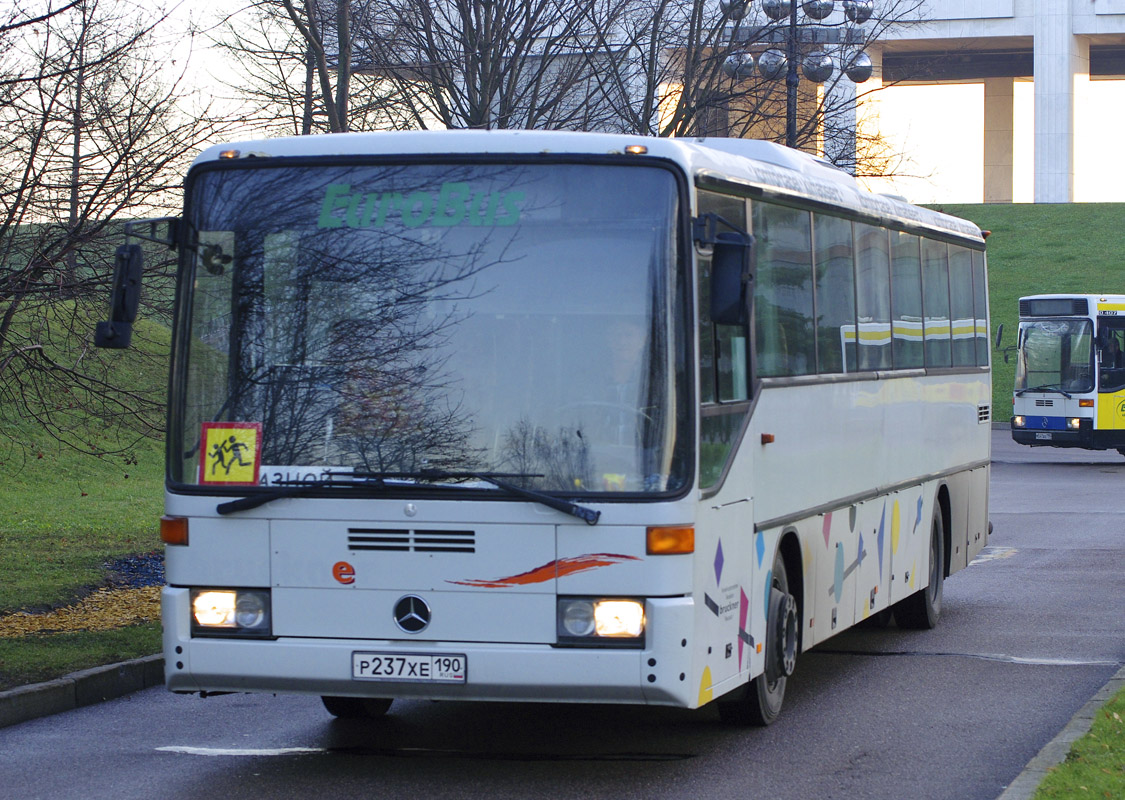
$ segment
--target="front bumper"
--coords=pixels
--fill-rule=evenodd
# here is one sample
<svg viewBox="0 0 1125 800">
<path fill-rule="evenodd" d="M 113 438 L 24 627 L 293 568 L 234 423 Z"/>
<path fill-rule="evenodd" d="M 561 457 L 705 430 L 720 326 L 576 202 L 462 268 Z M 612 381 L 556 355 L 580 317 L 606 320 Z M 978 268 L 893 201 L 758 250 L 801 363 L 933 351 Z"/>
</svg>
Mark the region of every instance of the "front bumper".
<svg viewBox="0 0 1125 800">
<path fill-rule="evenodd" d="M 174 692 L 278 692 L 299 694 L 488 701 L 629 703 L 697 707 L 698 687 L 692 668 L 693 643 L 689 639 L 694 611 L 691 597 L 647 599 L 645 649 L 581 648 L 471 642 L 284 637 L 268 640 L 190 637 L 189 590 L 166 586 L 162 593 L 166 686 Z M 465 684 L 412 683 L 357 680 L 351 677 L 353 651 L 379 651 L 465 654 L 468 664 Z"/>
</svg>

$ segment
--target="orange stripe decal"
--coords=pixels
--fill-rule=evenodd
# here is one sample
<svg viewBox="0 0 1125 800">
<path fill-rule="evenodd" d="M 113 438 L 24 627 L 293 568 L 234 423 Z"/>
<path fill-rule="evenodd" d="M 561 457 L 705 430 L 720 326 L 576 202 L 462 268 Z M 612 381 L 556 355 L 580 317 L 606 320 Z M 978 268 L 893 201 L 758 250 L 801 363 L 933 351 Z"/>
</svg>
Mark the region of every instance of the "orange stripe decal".
<svg viewBox="0 0 1125 800">
<path fill-rule="evenodd" d="M 470 579 L 462 581 L 446 581 L 453 584 L 483 588 L 503 588 L 541 583 L 561 577 L 632 560 L 641 560 L 637 557 L 618 554 L 600 553 L 583 555 L 555 560 L 526 572 L 509 577 L 493 579 Z"/>
</svg>

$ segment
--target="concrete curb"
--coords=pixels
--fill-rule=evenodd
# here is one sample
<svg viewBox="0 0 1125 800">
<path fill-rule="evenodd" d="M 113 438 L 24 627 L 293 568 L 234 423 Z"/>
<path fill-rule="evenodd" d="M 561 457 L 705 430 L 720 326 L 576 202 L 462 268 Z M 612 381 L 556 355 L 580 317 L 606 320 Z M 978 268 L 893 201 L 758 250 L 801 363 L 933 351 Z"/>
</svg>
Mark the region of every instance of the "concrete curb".
<svg viewBox="0 0 1125 800">
<path fill-rule="evenodd" d="M 1064 761 L 1073 743 L 1088 733 L 1099 710 L 1118 692 L 1125 686 L 1125 665 L 1072 717 L 1066 727 L 1034 757 L 996 800 L 1029 800 L 1049 770 Z"/>
<path fill-rule="evenodd" d="M 0 728 L 40 717 L 90 705 L 164 683 L 164 660 L 161 654 L 79 671 L 54 680 L 0 692 Z"/>
</svg>

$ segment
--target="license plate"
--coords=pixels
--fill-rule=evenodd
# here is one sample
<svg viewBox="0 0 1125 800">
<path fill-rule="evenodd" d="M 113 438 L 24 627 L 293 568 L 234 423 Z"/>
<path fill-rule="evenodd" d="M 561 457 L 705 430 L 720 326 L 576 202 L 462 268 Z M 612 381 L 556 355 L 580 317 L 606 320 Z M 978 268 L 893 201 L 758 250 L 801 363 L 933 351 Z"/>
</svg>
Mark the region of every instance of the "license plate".
<svg viewBox="0 0 1125 800">
<path fill-rule="evenodd" d="M 1038 440 L 1052 440 L 1052 433 L 1037 432 L 1035 438 Z"/>
<path fill-rule="evenodd" d="M 467 659 L 464 654 L 416 654 L 385 652 L 353 652 L 353 678 L 363 680 L 433 683 L 466 683 Z"/>
</svg>

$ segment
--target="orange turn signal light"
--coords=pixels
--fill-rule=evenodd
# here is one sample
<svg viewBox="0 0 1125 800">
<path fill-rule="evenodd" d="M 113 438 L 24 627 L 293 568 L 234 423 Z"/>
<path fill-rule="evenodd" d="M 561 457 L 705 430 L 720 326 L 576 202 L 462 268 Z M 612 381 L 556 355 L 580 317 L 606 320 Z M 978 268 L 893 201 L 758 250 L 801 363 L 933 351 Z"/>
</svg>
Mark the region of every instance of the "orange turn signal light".
<svg viewBox="0 0 1125 800">
<path fill-rule="evenodd" d="M 162 516 L 160 520 L 160 531 L 161 539 L 165 544 L 172 545 L 188 545 L 188 519 L 184 517 Z"/>
<path fill-rule="evenodd" d="M 646 552 L 650 555 L 689 554 L 694 552 L 694 526 L 653 526 L 646 529 Z"/>
<path fill-rule="evenodd" d="M 1090 399 L 1080 399 L 1079 403 L 1079 407 L 1086 408 L 1094 408 L 1094 401 L 1091 397 Z"/>
</svg>

